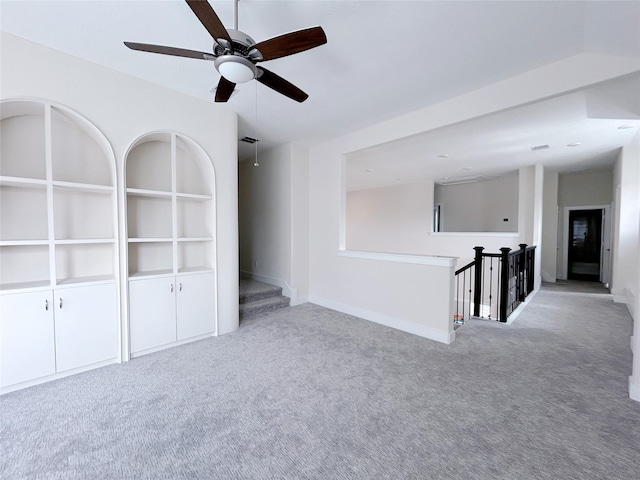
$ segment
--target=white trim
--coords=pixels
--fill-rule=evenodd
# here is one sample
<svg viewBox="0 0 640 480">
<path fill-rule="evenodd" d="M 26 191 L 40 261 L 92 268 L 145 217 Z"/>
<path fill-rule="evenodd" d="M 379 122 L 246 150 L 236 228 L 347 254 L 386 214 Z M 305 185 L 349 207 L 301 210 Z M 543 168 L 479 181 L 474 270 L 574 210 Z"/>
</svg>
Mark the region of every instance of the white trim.
<svg viewBox="0 0 640 480">
<path fill-rule="evenodd" d="M 563 207 L 563 243 L 560 247 L 562 252 L 563 263 L 561 266 L 561 275 L 557 278 L 565 280 L 568 278 L 568 252 L 569 230 L 569 216 L 571 211 L 590 210 L 603 210 L 602 223 L 602 236 L 606 230 L 604 223 L 611 222 L 611 204 L 607 205 L 568 206 Z M 601 244 L 600 273 L 601 279 L 603 275 L 603 268 L 605 263 L 603 257 L 604 253 L 604 249 L 607 244 L 611 250 L 611 237 L 605 240 L 603 236 Z M 611 270 L 611 253 L 610 249 L 608 253 L 609 257 L 608 265 Z M 611 234 L 613 226 L 609 223 L 608 227 Z M 611 277 L 611 271 L 608 276 Z"/>
<path fill-rule="evenodd" d="M 118 356 L 114 358 L 99 362 L 60 372 L 34 379 L 0 388 L 0 395 L 23 389 L 29 387 L 45 383 L 77 374 L 114 364 L 120 363 Z"/>
<path fill-rule="evenodd" d="M 409 322 L 357 307 L 344 304 L 313 295 L 309 295 L 309 300 L 310 303 L 334 310 L 389 327 L 442 343 L 451 344 L 455 339 L 455 331 L 452 330 L 448 332 L 438 330 Z"/>
<path fill-rule="evenodd" d="M 437 232 L 431 231 L 429 235 L 442 236 L 447 236 L 470 237 L 487 237 L 510 238 L 517 238 L 521 235 L 517 232 Z"/>
<path fill-rule="evenodd" d="M 303 295 L 305 296 L 298 296 L 296 300 L 294 301 L 292 298 L 290 301 L 290 306 L 296 306 L 301 305 L 307 303 L 309 303 L 309 296 Z"/>
<path fill-rule="evenodd" d="M 456 266 L 458 257 L 436 256 L 427 256 L 370 252 L 355 251 L 343 250 L 338 250 L 337 255 L 341 257 L 374 260 L 399 263 L 418 264 L 433 266 L 452 267 Z"/>
<path fill-rule="evenodd" d="M 627 303 L 627 299 L 626 295 L 617 295 L 617 294 L 613 296 L 613 299 L 614 303 L 620 303 L 625 304 Z"/>
<path fill-rule="evenodd" d="M 640 384 L 638 383 L 634 383 L 633 381 L 633 377 L 629 377 L 629 397 L 633 400 L 640 402 Z"/>
<path fill-rule="evenodd" d="M 346 250 L 347 246 L 347 193 L 348 195 L 347 188 L 346 170 L 347 154 L 342 154 L 340 162 L 340 202 L 338 214 L 338 222 L 339 220 L 338 229 L 338 246 L 340 250 Z"/>
<path fill-rule="evenodd" d="M 154 347 L 153 347 L 135 352 L 131 352 L 130 359 L 132 359 L 149 354 L 172 348 L 190 343 L 212 337 L 218 337 L 217 332 L 215 331 L 211 332 L 184 339 Z"/>
<path fill-rule="evenodd" d="M 510 326 L 519 315 L 526 307 L 531 299 L 538 293 L 539 289 L 540 288 L 536 288 L 526 297 L 524 301 L 520 303 L 516 309 L 508 316 L 506 324 Z"/>
</svg>

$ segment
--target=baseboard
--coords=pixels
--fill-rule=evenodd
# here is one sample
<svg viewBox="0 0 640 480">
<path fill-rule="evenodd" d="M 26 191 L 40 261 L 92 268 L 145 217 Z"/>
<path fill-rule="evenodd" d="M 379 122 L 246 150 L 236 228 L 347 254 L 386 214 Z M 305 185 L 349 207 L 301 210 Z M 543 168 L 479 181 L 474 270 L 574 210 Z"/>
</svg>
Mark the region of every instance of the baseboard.
<svg viewBox="0 0 640 480">
<path fill-rule="evenodd" d="M 442 343 L 449 344 L 455 340 L 455 331 L 446 332 L 433 329 L 425 326 L 419 325 L 382 314 L 353 306 L 344 304 L 316 296 L 309 296 L 307 300 L 311 303 L 373 322 L 422 337 Z"/>
<path fill-rule="evenodd" d="M 638 383 L 634 383 L 633 381 L 634 377 L 629 377 L 629 397 L 633 400 L 640 402 L 640 384 Z"/>
<path fill-rule="evenodd" d="M 536 288 L 526 297 L 524 301 L 520 303 L 516 309 L 508 316 L 506 324 L 510 326 L 513 322 L 526 307 L 529 302 L 538 292 L 540 288 Z"/>
<path fill-rule="evenodd" d="M 309 303 L 309 297 L 307 296 L 298 296 L 295 300 L 291 297 L 290 306 L 296 306 L 301 305 L 307 303 Z"/>
<path fill-rule="evenodd" d="M 131 353 L 131 359 L 154 353 L 171 348 L 183 345 L 219 335 L 215 332 L 208 333 L 173 342 L 154 347 L 147 349 Z"/>
<path fill-rule="evenodd" d="M 42 377 L 15 384 L 0 388 L 0 395 L 16 391 L 33 386 L 38 385 L 63 378 L 106 366 L 118 363 L 117 358 L 111 359 L 80 367 L 62 372 L 56 373 Z"/>
<path fill-rule="evenodd" d="M 613 294 L 613 302 L 618 303 L 625 304 L 629 313 L 634 321 L 636 317 L 635 306 L 635 297 L 632 293 L 627 291 L 623 294 Z"/>
</svg>

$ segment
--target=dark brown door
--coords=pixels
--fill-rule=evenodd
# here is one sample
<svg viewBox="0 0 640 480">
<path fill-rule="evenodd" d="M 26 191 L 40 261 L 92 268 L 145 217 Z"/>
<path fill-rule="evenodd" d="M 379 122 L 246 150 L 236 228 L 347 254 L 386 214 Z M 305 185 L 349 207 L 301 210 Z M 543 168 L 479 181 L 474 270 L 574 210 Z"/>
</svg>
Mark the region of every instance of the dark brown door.
<svg viewBox="0 0 640 480">
<path fill-rule="evenodd" d="M 573 210 L 569 212 L 569 235 L 568 258 L 568 278 L 580 280 L 600 281 L 601 255 L 602 215 L 602 209 L 595 209 L 593 210 Z"/>
</svg>

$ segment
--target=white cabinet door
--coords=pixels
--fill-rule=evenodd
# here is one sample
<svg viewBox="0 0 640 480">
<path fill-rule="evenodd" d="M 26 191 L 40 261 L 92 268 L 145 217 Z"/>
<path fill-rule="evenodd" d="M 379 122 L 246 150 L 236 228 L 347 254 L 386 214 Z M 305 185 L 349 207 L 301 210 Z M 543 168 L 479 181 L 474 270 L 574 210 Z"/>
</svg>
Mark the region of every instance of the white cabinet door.
<svg viewBox="0 0 640 480">
<path fill-rule="evenodd" d="M 135 353 L 177 341 L 176 340 L 175 302 L 175 278 L 152 278 L 143 280 L 129 281 L 129 313 L 131 352 Z"/>
<path fill-rule="evenodd" d="M 55 373 L 54 328 L 53 306 L 51 290 L 46 291 L 6 295 L 0 296 L 0 386 L 3 387 L 34 379 Z"/>
<path fill-rule="evenodd" d="M 214 273 L 207 273 L 205 274 L 196 274 L 177 277 L 178 290 L 177 295 L 177 339 L 181 340 L 213 332 L 215 324 L 215 306 Z"/>
<path fill-rule="evenodd" d="M 104 284 L 54 290 L 55 324 L 56 364 L 59 372 L 117 358 L 119 349 L 116 304 L 116 284 Z"/>
</svg>

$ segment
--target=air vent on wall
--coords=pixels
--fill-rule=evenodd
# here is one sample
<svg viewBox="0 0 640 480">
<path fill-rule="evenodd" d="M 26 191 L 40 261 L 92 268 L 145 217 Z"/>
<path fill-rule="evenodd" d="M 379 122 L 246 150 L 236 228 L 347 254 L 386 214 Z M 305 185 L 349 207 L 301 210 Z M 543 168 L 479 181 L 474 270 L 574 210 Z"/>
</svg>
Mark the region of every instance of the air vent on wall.
<svg viewBox="0 0 640 480">
<path fill-rule="evenodd" d="M 540 145 L 532 147 L 531 148 L 532 151 L 536 151 L 548 149 L 550 148 L 548 144 L 544 144 L 546 145 Z"/>
<path fill-rule="evenodd" d="M 241 141 L 246 143 L 253 144 L 259 141 L 259 139 L 254 138 L 246 136 L 242 138 Z"/>
<path fill-rule="evenodd" d="M 445 186 L 451 185 L 455 185 L 478 182 L 484 178 L 483 176 L 468 176 L 464 177 L 460 177 L 444 179 L 439 180 L 434 183 Z"/>
</svg>

